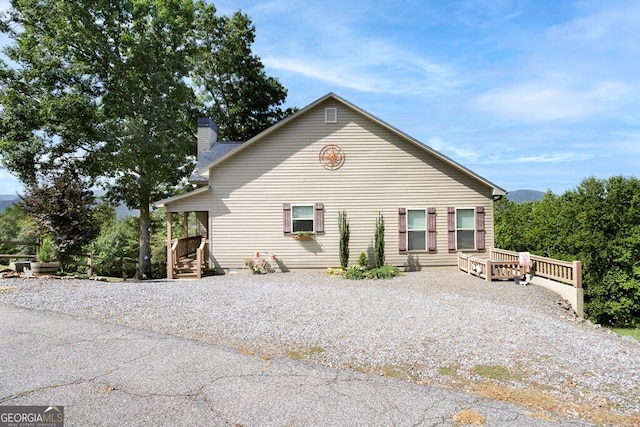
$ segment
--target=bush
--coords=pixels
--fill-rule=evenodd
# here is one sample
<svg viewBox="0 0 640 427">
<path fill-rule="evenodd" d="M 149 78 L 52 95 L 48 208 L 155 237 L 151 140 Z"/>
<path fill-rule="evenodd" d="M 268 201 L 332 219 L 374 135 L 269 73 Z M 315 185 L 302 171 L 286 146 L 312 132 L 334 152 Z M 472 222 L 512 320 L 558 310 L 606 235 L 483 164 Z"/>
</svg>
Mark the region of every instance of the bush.
<svg viewBox="0 0 640 427">
<path fill-rule="evenodd" d="M 358 261 L 358 266 L 362 267 L 363 268 L 367 268 L 368 266 L 368 258 L 365 252 L 361 252 Z"/>
<path fill-rule="evenodd" d="M 348 267 L 349 253 L 349 245 L 350 233 L 349 224 L 347 218 L 347 214 L 344 210 L 339 213 L 338 223 L 339 221 L 339 247 L 340 263 L 342 268 L 345 269 Z"/>
<path fill-rule="evenodd" d="M 496 203 L 495 236 L 496 247 L 514 251 L 528 251 L 537 255 L 568 261 L 579 259 L 583 264 L 584 308 L 585 314 L 592 322 L 610 326 L 635 327 L 640 324 L 640 179 L 633 177 L 614 176 L 606 179 L 587 178 L 575 189 L 558 196 L 548 191 L 541 201 L 524 203 L 519 205 L 504 200 Z"/>
<path fill-rule="evenodd" d="M 137 254 L 137 221 L 133 218 L 126 218 L 117 220 L 103 226 L 100 234 L 90 246 L 91 253 L 96 257 L 93 267 L 94 274 L 119 277 L 122 275 L 122 270 L 121 257 L 131 258 L 135 258 Z M 127 262 L 127 275 L 132 277 L 135 273 L 135 262 Z"/>
<path fill-rule="evenodd" d="M 51 236 L 55 260 L 62 262 L 63 271 L 75 255 L 83 253 L 85 245 L 89 244 L 100 233 L 100 226 L 94 218 L 94 214 L 96 210 L 94 195 L 90 188 L 90 183 L 83 181 L 75 171 L 68 169 L 56 174 L 47 175 L 40 182 L 27 186 L 25 195 L 21 197 L 21 204 L 24 209 L 33 220 L 41 236 Z"/>
<path fill-rule="evenodd" d="M 385 265 L 384 266 L 376 268 L 371 269 L 364 272 L 364 276 L 367 278 L 376 279 L 390 279 L 397 276 L 401 276 L 402 274 L 400 270 L 396 266 Z"/>
<path fill-rule="evenodd" d="M 385 241 L 384 237 L 385 231 L 384 219 L 383 214 L 379 212 L 375 223 L 374 246 L 374 267 L 377 268 L 383 267 L 385 263 Z"/>
<path fill-rule="evenodd" d="M 365 274 L 364 276 L 365 271 L 363 267 L 357 266 L 352 266 L 347 269 L 344 275 L 345 278 L 353 280 L 360 280 L 365 278 Z"/>
<path fill-rule="evenodd" d="M 351 280 L 374 279 L 390 279 L 394 277 L 401 276 L 402 272 L 395 266 L 386 265 L 378 268 L 367 269 L 361 266 L 354 266 L 350 267 L 339 275 L 334 268 L 327 271 L 328 274 L 336 276 L 341 276 Z"/>
</svg>

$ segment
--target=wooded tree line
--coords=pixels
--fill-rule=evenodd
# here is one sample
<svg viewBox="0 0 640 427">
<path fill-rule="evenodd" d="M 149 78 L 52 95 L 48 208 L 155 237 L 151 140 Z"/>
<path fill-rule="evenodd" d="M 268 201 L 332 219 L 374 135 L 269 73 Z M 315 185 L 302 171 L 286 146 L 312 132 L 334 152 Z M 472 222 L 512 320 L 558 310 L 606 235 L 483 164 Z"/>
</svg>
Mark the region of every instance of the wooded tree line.
<svg viewBox="0 0 640 427">
<path fill-rule="evenodd" d="M 176 193 L 178 185 L 193 169 L 196 152 L 195 128 L 197 117 L 211 117 L 219 127 L 219 139 L 246 140 L 293 112 L 281 107 L 286 97 L 286 90 L 277 79 L 267 76 L 260 60 L 251 50 L 256 30 L 247 16 L 239 12 L 229 16 L 217 16 L 215 6 L 201 0 L 15 0 L 0 18 L 0 30 L 11 42 L 2 51 L 10 61 L 0 63 L 0 153 L 3 165 L 25 184 L 28 194 L 37 194 L 42 187 L 52 188 L 55 182 L 76 176 L 87 188 L 96 185 L 105 189 L 110 200 L 140 211 L 138 256 L 142 277 L 151 277 L 150 203 Z"/>
<path fill-rule="evenodd" d="M 558 196 L 548 191 L 540 201 L 516 204 L 504 198 L 496 203 L 495 231 L 496 235 L 496 247 L 516 251 L 528 251 L 537 255 L 569 261 L 580 260 L 583 264 L 583 280 L 585 295 L 585 314 L 590 320 L 604 325 L 640 327 L 640 180 L 634 177 L 617 176 L 606 179 L 587 178 L 576 188 Z"/>
<path fill-rule="evenodd" d="M 132 216 L 117 218 L 114 206 L 105 200 L 96 200 L 87 212 L 86 206 L 80 207 L 76 213 L 71 212 L 72 220 L 75 224 L 71 233 L 56 233 L 57 239 L 52 239 L 53 258 L 60 262 L 64 272 L 69 274 L 86 273 L 87 269 L 83 266 L 78 267 L 75 263 L 85 264 L 89 253 L 94 257 L 93 270 L 94 275 L 119 277 L 122 271 L 121 258 L 136 259 L 138 252 L 138 234 L 140 218 Z M 39 242 L 41 234 L 37 231 L 41 226 L 42 217 L 39 219 L 28 213 L 23 202 L 8 207 L 0 216 L 0 254 L 33 254 L 34 247 L 11 244 L 4 242 Z M 151 269 L 154 277 L 166 277 L 166 214 L 164 209 L 152 211 L 150 238 L 151 254 Z M 174 214 L 173 223 L 176 227 L 174 237 L 183 237 L 183 214 Z M 126 263 L 128 277 L 133 277 L 136 273 L 136 263 Z M 76 244 L 75 234 L 81 234 L 80 239 L 86 239 L 92 236 L 89 241 L 85 240 L 83 245 Z M 195 218 L 189 218 L 190 232 L 195 234 Z M 90 215 L 91 221 L 79 219 L 82 213 Z M 62 231 L 70 229 L 63 225 Z"/>
</svg>

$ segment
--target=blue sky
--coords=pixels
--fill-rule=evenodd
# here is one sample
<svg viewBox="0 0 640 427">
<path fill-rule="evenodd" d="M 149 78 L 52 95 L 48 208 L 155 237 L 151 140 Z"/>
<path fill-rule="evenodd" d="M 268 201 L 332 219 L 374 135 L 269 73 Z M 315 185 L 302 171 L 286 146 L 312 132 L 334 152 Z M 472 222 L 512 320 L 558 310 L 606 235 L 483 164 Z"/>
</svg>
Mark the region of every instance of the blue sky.
<svg viewBox="0 0 640 427">
<path fill-rule="evenodd" d="M 551 190 L 558 194 L 577 187 L 585 177 L 607 178 L 614 175 L 639 176 L 640 156 L 640 1 L 502 0 L 330 0 L 301 2 L 296 0 L 215 0 L 219 14 L 229 14 L 239 9 L 249 15 L 257 30 L 253 49 L 266 66 L 267 75 L 279 78 L 288 91 L 287 106 L 302 107 L 332 91 L 399 129 L 439 151 L 508 191 L 520 189 Z M 0 194 L 18 191 L 19 184 L 0 169 Z"/>
</svg>

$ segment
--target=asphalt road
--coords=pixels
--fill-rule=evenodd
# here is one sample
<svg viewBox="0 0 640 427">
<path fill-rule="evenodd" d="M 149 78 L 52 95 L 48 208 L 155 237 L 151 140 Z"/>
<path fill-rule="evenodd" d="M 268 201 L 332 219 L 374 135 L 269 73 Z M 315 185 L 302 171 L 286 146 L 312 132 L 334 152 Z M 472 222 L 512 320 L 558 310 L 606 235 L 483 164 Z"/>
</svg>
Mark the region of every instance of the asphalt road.
<svg viewBox="0 0 640 427">
<path fill-rule="evenodd" d="M 350 425 L 445 426 L 471 424 L 489 426 L 530 426 L 591 425 L 586 423 L 560 423 L 537 418 L 530 410 L 508 403 L 483 399 L 474 395 L 427 387 L 390 378 L 305 364 L 291 359 L 271 359 L 169 335 L 157 334 L 90 319 L 76 318 L 58 313 L 27 309 L 0 304 L 0 406 L 19 405 L 64 405 L 65 426 L 346 426 Z"/>
</svg>

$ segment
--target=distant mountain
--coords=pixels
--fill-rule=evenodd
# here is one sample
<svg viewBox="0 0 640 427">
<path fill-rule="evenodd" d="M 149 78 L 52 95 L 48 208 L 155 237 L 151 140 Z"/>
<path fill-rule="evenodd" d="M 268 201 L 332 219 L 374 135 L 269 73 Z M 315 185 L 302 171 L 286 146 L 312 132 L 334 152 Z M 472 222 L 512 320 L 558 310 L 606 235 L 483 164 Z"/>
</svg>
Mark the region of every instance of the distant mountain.
<svg viewBox="0 0 640 427">
<path fill-rule="evenodd" d="M 542 199 L 545 193 L 540 191 L 522 189 L 524 190 L 520 190 L 512 191 L 507 194 L 507 199 L 516 203 L 520 203 L 532 201 L 538 201 Z"/>
<path fill-rule="evenodd" d="M 0 195 L 0 213 L 2 213 L 9 207 L 20 200 L 18 196 L 14 195 Z M 116 214 L 117 218 L 123 218 L 129 216 L 139 216 L 139 210 L 129 210 L 125 205 L 121 205 L 116 208 Z"/>
<path fill-rule="evenodd" d="M 19 200 L 17 199 L 12 200 L 6 199 L 0 199 L 0 213 L 4 212 L 7 208 Z"/>
<path fill-rule="evenodd" d="M 0 195 L 0 213 L 2 213 L 10 206 L 16 202 L 20 200 L 19 199 L 16 195 Z"/>
</svg>

